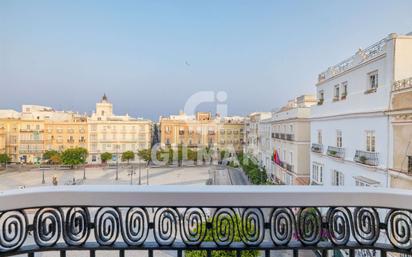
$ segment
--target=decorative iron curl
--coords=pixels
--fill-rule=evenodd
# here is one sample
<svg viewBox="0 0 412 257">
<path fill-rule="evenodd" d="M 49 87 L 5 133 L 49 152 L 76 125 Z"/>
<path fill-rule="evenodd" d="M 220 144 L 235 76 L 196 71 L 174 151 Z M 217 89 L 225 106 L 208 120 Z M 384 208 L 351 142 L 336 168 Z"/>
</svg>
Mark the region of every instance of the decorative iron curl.
<svg viewBox="0 0 412 257">
<path fill-rule="evenodd" d="M 133 246 L 137 246 L 143 244 L 148 236 L 149 228 L 149 221 L 147 211 L 144 209 L 136 207 L 128 209 L 124 222 L 122 221 L 123 228 L 122 231 L 123 240 L 129 245 Z"/>
<path fill-rule="evenodd" d="M 412 249 L 412 214 L 410 211 L 396 210 L 392 210 L 387 216 L 386 220 L 387 228 L 386 227 L 387 236 L 393 246 L 402 249 Z"/>
<path fill-rule="evenodd" d="M 343 207 L 334 207 L 329 209 L 327 216 L 328 228 L 329 233 L 331 242 L 336 245 L 346 245 L 350 239 L 351 231 L 352 224 L 351 213 L 347 208 Z"/>
<path fill-rule="evenodd" d="M 355 240 L 360 244 L 365 245 L 373 245 L 378 239 L 380 234 L 380 230 L 379 225 L 380 221 L 379 216 L 377 212 L 374 208 L 369 208 L 359 207 L 355 209 L 353 215 L 353 228 Z"/>
<path fill-rule="evenodd" d="M 295 220 L 293 212 L 288 208 L 277 208 L 273 210 L 273 211 L 270 217 L 270 233 L 272 241 L 276 245 L 282 245 L 280 246 L 287 245 L 291 241 L 295 227 Z"/>
<path fill-rule="evenodd" d="M 165 246 L 172 245 L 176 239 L 178 230 L 178 226 L 177 223 L 179 222 L 178 218 L 178 214 L 176 210 L 171 208 L 160 208 L 155 212 L 154 223 L 155 224 L 154 233 L 155 239 L 158 244 Z"/>
<path fill-rule="evenodd" d="M 116 209 L 108 207 L 101 207 L 97 212 L 95 216 L 95 236 L 97 243 L 102 246 L 109 246 L 113 244 L 117 239 L 119 234 L 120 228 L 120 217 L 119 213 Z"/>
<path fill-rule="evenodd" d="M 306 207 L 300 209 L 298 215 L 298 224 L 297 228 L 298 236 L 299 241 L 306 245 L 314 245 L 319 242 L 321 238 L 322 222 L 322 218 L 321 214 L 317 208 L 313 207 Z"/>
<path fill-rule="evenodd" d="M 4 212 L 0 214 L 0 252 L 11 251 L 19 248 L 25 241 L 27 236 L 28 230 L 28 222 L 27 217 L 25 213 L 21 211 L 7 211 L 9 212 Z"/>
<path fill-rule="evenodd" d="M 241 238 L 244 243 L 249 246 L 257 246 L 261 244 L 264 238 L 264 234 L 265 230 L 264 225 L 265 221 L 264 216 L 260 208 L 248 208 L 243 211 L 241 221 L 241 228 L 239 229 L 241 233 Z"/>
<path fill-rule="evenodd" d="M 73 207 L 68 209 L 65 217 L 65 221 L 63 233 L 63 236 L 66 243 L 71 246 L 76 246 L 83 245 L 87 240 L 90 234 L 90 216 L 89 212 L 87 208 L 79 207 Z"/>
<path fill-rule="evenodd" d="M 216 210 L 213 216 L 212 224 L 213 228 L 212 227 L 213 232 L 212 235 L 215 243 L 220 246 L 226 246 L 230 245 L 233 241 L 235 236 L 236 230 L 237 217 L 233 209 L 229 208 L 220 208 Z"/>
<path fill-rule="evenodd" d="M 47 247 L 54 246 L 61 237 L 62 229 L 62 214 L 60 210 L 55 208 L 42 208 L 37 211 L 34 217 L 33 226 L 34 230 L 33 232 L 35 241 L 38 246 L 43 247 Z"/>
<path fill-rule="evenodd" d="M 206 224 L 207 220 L 204 211 L 200 208 L 190 208 L 185 210 L 181 224 L 182 238 L 184 243 L 188 245 L 198 245 L 203 242 L 206 235 L 207 229 Z"/>
</svg>

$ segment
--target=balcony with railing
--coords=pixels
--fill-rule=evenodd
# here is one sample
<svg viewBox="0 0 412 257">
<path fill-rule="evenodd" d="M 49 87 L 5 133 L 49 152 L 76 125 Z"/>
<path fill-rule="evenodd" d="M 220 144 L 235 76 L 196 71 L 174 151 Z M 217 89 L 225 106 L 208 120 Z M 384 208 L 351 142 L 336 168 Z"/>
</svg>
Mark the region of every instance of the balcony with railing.
<svg viewBox="0 0 412 257">
<path fill-rule="evenodd" d="M 359 49 L 354 55 L 347 59 L 335 65 L 330 67 L 325 71 L 319 74 L 318 79 L 318 83 L 321 83 L 348 70 L 361 65 L 364 63 L 382 55 L 386 53 L 386 42 L 393 36 L 392 34 L 368 47 L 364 49 Z"/>
<path fill-rule="evenodd" d="M 45 252 L 49 252 L 48 256 L 76 256 L 80 255 L 97 256 L 104 250 L 106 256 L 138 256 L 142 254 L 152 257 L 165 250 L 172 252 L 179 257 L 186 255 L 188 251 L 202 250 L 204 256 L 212 256 L 213 251 L 232 251 L 233 256 L 241 256 L 248 251 L 256 251 L 257 256 L 275 256 L 289 250 L 292 256 L 300 256 L 302 250 L 316 251 L 321 256 L 326 256 L 333 251 L 347 250 L 350 257 L 354 257 L 356 251 L 368 250 L 377 252 L 383 257 L 392 252 L 410 254 L 412 246 L 412 213 L 410 204 L 412 191 L 378 188 L 338 188 L 299 186 L 164 186 L 79 186 L 42 187 L 8 191 L 0 193 L 0 256 L 41 256 Z"/>
<path fill-rule="evenodd" d="M 365 165 L 372 166 L 378 166 L 379 164 L 379 156 L 377 152 L 373 152 L 358 150 L 357 149 L 354 157 L 354 161 Z"/>
<path fill-rule="evenodd" d="M 323 153 L 323 145 L 321 144 L 316 143 L 312 143 L 311 150 L 312 152 L 319 153 Z"/>
<path fill-rule="evenodd" d="M 392 90 L 395 91 L 399 91 L 412 88 L 412 77 L 396 81 L 393 83 L 393 87 Z"/>
<path fill-rule="evenodd" d="M 344 159 L 345 157 L 345 148 L 340 147 L 328 146 L 327 153 L 328 156 L 335 157 L 335 158 Z"/>
<path fill-rule="evenodd" d="M 294 141 L 294 134 L 286 134 L 286 140 L 290 141 Z"/>
</svg>

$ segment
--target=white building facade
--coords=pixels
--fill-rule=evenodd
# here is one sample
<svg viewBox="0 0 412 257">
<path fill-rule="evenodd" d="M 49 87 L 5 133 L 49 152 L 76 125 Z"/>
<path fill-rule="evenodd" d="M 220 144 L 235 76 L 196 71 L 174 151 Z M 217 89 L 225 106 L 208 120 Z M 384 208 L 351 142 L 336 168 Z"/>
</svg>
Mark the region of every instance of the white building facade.
<svg viewBox="0 0 412 257">
<path fill-rule="evenodd" d="M 311 184 L 345 186 L 371 186 L 388 187 L 390 183 L 388 173 L 392 158 L 391 127 L 390 120 L 387 112 L 390 106 L 390 98 L 392 85 L 396 77 L 395 70 L 403 64 L 398 62 L 396 56 L 400 54 L 397 46 L 404 36 L 399 36 L 395 34 L 390 35 L 364 50 L 358 50 L 355 55 L 328 69 L 319 75 L 317 86 L 318 105 L 311 107 Z"/>
<path fill-rule="evenodd" d="M 151 147 L 152 133 L 152 122 L 149 120 L 139 119 L 133 118 L 128 115 L 120 116 L 113 114 L 113 105 L 108 100 L 106 96 L 103 96 L 102 100 L 96 104 L 96 112 L 88 119 L 89 147 L 89 163 L 101 163 L 100 155 L 106 152 L 110 153 L 114 156 L 113 161 L 120 160 L 121 154 L 127 151 L 133 151 L 136 155 L 138 151 L 142 149 L 148 149 Z"/>
</svg>

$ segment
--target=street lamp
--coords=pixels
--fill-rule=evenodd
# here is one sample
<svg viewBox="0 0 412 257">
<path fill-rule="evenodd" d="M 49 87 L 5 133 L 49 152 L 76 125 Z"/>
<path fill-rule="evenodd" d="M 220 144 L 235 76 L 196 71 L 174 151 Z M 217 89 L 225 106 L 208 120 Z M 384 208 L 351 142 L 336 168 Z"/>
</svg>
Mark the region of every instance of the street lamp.
<svg viewBox="0 0 412 257">
<path fill-rule="evenodd" d="M 149 167 L 147 164 L 146 170 L 147 184 L 148 186 L 149 184 Z"/>
<path fill-rule="evenodd" d="M 130 184 L 133 185 L 133 178 L 134 170 L 134 166 L 132 163 L 131 167 L 131 171 L 130 176 L 131 177 Z M 140 181 L 139 182 L 140 184 Z"/>
<path fill-rule="evenodd" d="M 115 180 L 118 180 L 118 176 L 119 166 L 118 160 L 119 156 L 118 155 L 119 145 L 116 145 L 116 176 Z"/>
<path fill-rule="evenodd" d="M 139 185 L 141 185 L 141 171 L 140 158 L 137 160 L 139 160 L 139 164 L 138 162 L 139 168 Z"/>
<path fill-rule="evenodd" d="M 83 169 L 83 180 L 86 180 L 86 164 L 84 164 Z"/>
</svg>

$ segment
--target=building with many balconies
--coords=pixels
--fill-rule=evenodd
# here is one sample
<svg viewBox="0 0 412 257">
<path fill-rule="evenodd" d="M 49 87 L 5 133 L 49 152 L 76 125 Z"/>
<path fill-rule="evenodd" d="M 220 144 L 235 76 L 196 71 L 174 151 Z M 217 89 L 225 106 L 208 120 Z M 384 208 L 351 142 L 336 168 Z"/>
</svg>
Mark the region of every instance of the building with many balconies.
<svg viewBox="0 0 412 257">
<path fill-rule="evenodd" d="M 218 135 L 217 140 L 218 144 L 218 148 L 222 150 L 227 150 L 233 152 L 239 152 L 243 151 L 244 135 L 244 117 L 236 116 L 230 117 L 221 117 L 218 123 Z"/>
<path fill-rule="evenodd" d="M 218 147 L 218 127 L 220 120 L 220 116 L 212 117 L 212 114 L 208 112 L 199 112 L 194 115 L 188 115 L 180 111 L 179 115 L 171 115 L 167 117 L 160 117 L 161 147 L 170 147 L 175 148 L 179 146 L 184 146 L 189 148 L 206 147 Z"/>
<path fill-rule="evenodd" d="M 265 124 L 269 124 L 269 141 L 262 139 L 262 144 L 268 145 L 267 141 L 269 142 L 269 148 L 265 147 L 263 162 L 270 177 L 274 183 L 292 185 L 306 185 L 309 183 L 310 165 L 309 157 L 310 147 L 310 123 L 309 119 L 310 113 L 310 106 L 316 104 L 316 97 L 311 95 L 302 95 L 290 101 L 279 110 L 273 113 L 271 119 L 262 120 L 261 125 L 265 126 Z"/>
<path fill-rule="evenodd" d="M 412 43 L 411 36 L 405 36 L 390 34 L 390 35 L 376 43 L 364 49 L 359 49 L 355 55 L 328 69 L 319 75 L 317 85 L 318 105 L 311 107 L 311 184 L 353 186 L 377 186 L 386 187 L 390 186 L 390 178 L 387 172 L 392 163 L 391 138 L 392 132 L 391 123 L 387 112 L 390 107 L 392 86 L 394 82 L 411 76 Z"/>
<path fill-rule="evenodd" d="M 100 101 L 96 105 L 96 111 L 89 117 L 87 122 L 88 126 L 89 163 L 101 163 L 101 154 L 106 152 L 110 153 L 114 156 L 114 160 L 118 160 L 122 152 L 131 151 L 135 153 L 142 149 L 148 149 L 151 147 L 152 133 L 152 121 L 140 118 L 133 118 L 128 115 L 121 116 L 113 114 L 113 105 L 109 101 L 105 94 Z"/>
<path fill-rule="evenodd" d="M 260 121 L 271 117 L 271 112 L 255 112 L 248 115 L 245 120 L 245 140 L 244 153 L 245 153 L 253 157 L 257 160 L 258 160 L 259 153 L 259 149 L 261 141 L 259 133 L 260 133 L 259 128 Z"/>
</svg>

